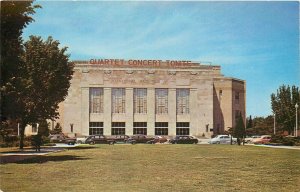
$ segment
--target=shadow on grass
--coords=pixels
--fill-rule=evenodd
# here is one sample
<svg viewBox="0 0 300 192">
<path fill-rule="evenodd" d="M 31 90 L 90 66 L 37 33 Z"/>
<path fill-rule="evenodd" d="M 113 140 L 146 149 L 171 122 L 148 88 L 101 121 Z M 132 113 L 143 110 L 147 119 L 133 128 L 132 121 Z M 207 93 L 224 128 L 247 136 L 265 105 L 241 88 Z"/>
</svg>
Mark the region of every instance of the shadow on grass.
<svg viewBox="0 0 300 192">
<path fill-rule="evenodd" d="M 39 163 L 54 162 L 71 161 L 82 160 L 86 160 L 91 158 L 86 158 L 78 156 L 70 155 L 51 156 L 45 155 L 35 156 L 31 155 L 29 156 L 25 155 L 19 156 L 12 155 L 10 156 L 2 156 L 1 159 L 0 163 L 3 164 L 11 163 L 24 164 L 34 164 Z"/>
<path fill-rule="evenodd" d="M 55 162 L 68 161 L 85 160 L 89 159 L 90 158 L 86 158 L 78 156 L 70 155 L 54 156 L 50 156 L 44 155 L 46 156 L 38 156 L 33 158 L 22 160 L 15 163 L 20 164 L 27 164 L 38 163 Z"/>
</svg>

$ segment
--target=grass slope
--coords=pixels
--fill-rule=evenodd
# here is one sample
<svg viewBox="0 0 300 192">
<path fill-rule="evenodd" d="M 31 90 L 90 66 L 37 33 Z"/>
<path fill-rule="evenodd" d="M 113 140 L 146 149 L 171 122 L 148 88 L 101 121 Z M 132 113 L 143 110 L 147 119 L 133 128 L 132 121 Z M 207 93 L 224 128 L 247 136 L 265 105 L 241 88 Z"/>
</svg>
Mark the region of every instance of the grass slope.
<svg viewBox="0 0 300 192">
<path fill-rule="evenodd" d="M 28 191 L 32 192 L 41 191 L 113 191 L 226 191 L 298 191 L 300 187 L 300 154 L 299 150 L 278 149 L 247 146 L 213 145 L 99 145 L 98 148 L 70 150 L 39 157 L 21 162 L 0 165 L 1 180 L 0 187 L 4 192 L 15 191 Z"/>
</svg>

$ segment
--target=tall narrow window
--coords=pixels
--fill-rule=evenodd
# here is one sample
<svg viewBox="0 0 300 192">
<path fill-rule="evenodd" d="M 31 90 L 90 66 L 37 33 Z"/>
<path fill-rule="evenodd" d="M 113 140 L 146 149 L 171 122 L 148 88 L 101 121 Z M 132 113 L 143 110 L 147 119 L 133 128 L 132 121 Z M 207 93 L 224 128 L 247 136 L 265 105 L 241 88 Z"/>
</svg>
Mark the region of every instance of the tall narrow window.
<svg viewBox="0 0 300 192">
<path fill-rule="evenodd" d="M 32 133 L 37 133 L 38 131 L 38 125 L 39 124 L 35 123 L 33 124 L 32 125 Z"/>
<path fill-rule="evenodd" d="M 156 114 L 163 114 L 168 113 L 168 89 L 156 89 L 155 92 L 155 100 L 156 106 L 155 111 L 156 109 Z"/>
<path fill-rule="evenodd" d="M 90 113 L 103 113 L 103 88 L 90 88 Z"/>
<path fill-rule="evenodd" d="M 123 88 L 113 88 L 112 91 L 112 113 L 125 113 L 125 89 Z"/>
<path fill-rule="evenodd" d="M 188 89 L 177 89 L 176 92 L 176 96 L 177 104 L 176 106 L 177 110 L 177 114 L 188 114 L 189 112 L 189 100 L 190 90 Z"/>
<path fill-rule="evenodd" d="M 134 113 L 139 113 L 146 114 L 147 112 L 147 89 L 143 88 L 138 88 L 134 89 Z"/>
<path fill-rule="evenodd" d="M 235 103 L 238 104 L 239 104 L 239 102 L 240 96 L 238 91 L 235 91 Z"/>
</svg>

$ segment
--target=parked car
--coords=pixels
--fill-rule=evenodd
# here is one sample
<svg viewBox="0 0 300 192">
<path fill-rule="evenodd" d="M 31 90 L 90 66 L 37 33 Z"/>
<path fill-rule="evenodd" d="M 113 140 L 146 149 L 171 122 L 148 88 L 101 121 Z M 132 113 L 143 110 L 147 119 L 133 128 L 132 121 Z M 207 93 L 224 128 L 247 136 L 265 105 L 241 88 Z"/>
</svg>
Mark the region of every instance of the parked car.
<svg viewBox="0 0 300 192">
<path fill-rule="evenodd" d="M 231 136 L 227 135 L 217 135 L 217 136 L 213 138 L 208 142 L 211 144 L 230 144 L 231 142 Z M 237 138 L 232 138 L 232 142 L 234 145 L 237 141 Z"/>
<path fill-rule="evenodd" d="M 107 138 L 107 142 L 110 144 L 123 143 L 127 143 L 129 138 L 131 138 L 127 135 L 113 135 Z"/>
<path fill-rule="evenodd" d="M 85 144 L 86 142 L 86 138 L 87 140 L 88 136 L 82 136 L 80 137 L 76 137 L 76 143 L 81 144 Z"/>
<path fill-rule="evenodd" d="M 176 136 L 176 137 L 170 140 L 169 142 L 173 144 L 196 144 L 198 143 L 198 139 L 192 136 Z"/>
<path fill-rule="evenodd" d="M 259 138 L 253 139 L 253 143 L 256 144 L 264 144 L 269 143 L 271 139 L 271 135 L 263 135 Z"/>
<path fill-rule="evenodd" d="M 85 143 L 93 145 L 94 144 L 108 144 L 108 138 L 106 136 L 102 135 L 91 135 L 86 139 Z"/>
<path fill-rule="evenodd" d="M 251 144 L 251 142 L 252 144 L 254 139 L 262 137 L 259 135 L 254 135 L 250 137 L 247 137 L 244 139 L 245 143 Z"/>
<path fill-rule="evenodd" d="M 145 135 L 139 134 L 135 135 L 134 135 L 130 137 L 127 141 L 129 143 L 135 144 L 136 143 L 150 143 L 151 140 L 155 140 L 154 139 L 153 137 L 149 137 Z"/>
<path fill-rule="evenodd" d="M 165 137 L 161 136 L 154 136 L 154 139 L 149 142 L 154 144 L 157 143 L 164 143 L 168 141 L 169 140 Z"/>
<path fill-rule="evenodd" d="M 55 135 L 51 135 L 49 136 L 50 142 L 55 143 L 64 143 L 70 145 L 74 145 L 76 142 L 76 138 L 71 138 L 64 136 L 66 135 L 60 134 L 53 134 Z"/>
</svg>

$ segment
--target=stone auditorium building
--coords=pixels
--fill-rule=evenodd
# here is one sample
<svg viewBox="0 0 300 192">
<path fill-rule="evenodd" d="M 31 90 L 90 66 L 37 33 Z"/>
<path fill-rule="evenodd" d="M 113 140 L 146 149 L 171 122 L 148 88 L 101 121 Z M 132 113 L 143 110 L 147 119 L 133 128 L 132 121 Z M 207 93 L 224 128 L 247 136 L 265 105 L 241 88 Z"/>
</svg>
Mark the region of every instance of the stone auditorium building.
<svg viewBox="0 0 300 192">
<path fill-rule="evenodd" d="M 220 66 L 212 65 L 205 65 L 199 62 L 166 60 L 133 60 L 111 59 L 92 59 L 88 61 L 75 61 L 74 73 L 66 100 L 60 104 L 60 119 L 56 120 L 63 126 L 63 132 L 71 136 L 85 136 L 94 134 L 115 135 L 132 135 L 136 134 L 173 136 L 178 135 L 209 136 L 222 133 L 229 128 L 235 126 L 235 122 L 240 113 L 245 120 L 245 100 L 246 88 L 245 81 L 222 76 Z"/>
</svg>

